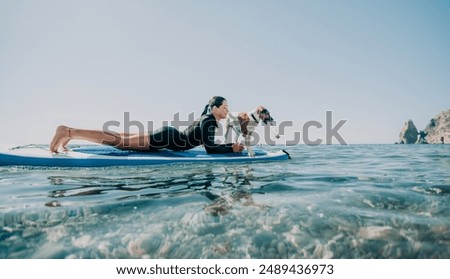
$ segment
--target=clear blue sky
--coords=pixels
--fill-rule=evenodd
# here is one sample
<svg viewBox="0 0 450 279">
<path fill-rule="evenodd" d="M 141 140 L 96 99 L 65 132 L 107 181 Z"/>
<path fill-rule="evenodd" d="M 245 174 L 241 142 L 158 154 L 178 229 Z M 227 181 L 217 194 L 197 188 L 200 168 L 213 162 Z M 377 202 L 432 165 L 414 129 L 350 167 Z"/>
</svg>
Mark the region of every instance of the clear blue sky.
<svg viewBox="0 0 450 279">
<path fill-rule="evenodd" d="M 333 110 L 333 125 L 343 118 L 348 121 L 339 132 L 348 143 L 394 143 L 404 122 L 411 117 L 420 130 L 439 112 L 450 108 L 450 1 L 365 1 L 361 0 L 347 1 L 206 1 L 151 1 L 143 0 L 121 1 L 0 0 L 0 127 L 2 131 L 0 143 L 48 143 L 58 123 L 97 130 L 108 120 L 123 121 L 123 112 L 131 112 L 131 119 L 143 122 L 154 121 L 155 126 L 161 126 L 163 120 L 173 120 L 173 113 L 180 112 L 182 117 L 194 111 L 197 116 L 212 95 L 224 95 L 228 100 L 232 111 L 248 111 L 260 104 L 267 106 L 278 121 L 293 121 L 294 127 L 286 132 L 285 139 L 292 138 L 293 131 L 300 131 L 305 121 L 314 120 L 324 123 L 326 110 Z"/>
</svg>

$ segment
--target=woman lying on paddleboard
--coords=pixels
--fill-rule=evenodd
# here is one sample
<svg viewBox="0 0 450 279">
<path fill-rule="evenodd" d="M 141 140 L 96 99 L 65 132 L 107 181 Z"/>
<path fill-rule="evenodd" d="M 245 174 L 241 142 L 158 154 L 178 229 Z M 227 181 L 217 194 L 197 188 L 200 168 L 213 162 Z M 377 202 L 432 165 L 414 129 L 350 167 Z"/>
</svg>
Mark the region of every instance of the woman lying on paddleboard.
<svg viewBox="0 0 450 279">
<path fill-rule="evenodd" d="M 210 101 L 201 117 L 192 124 L 186 130 L 179 132 L 175 127 L 166 126 L 152 132 L 146 133 L 117 133 L 108 131 L 80 129 L 63 126 L 59 126 L 50 145 L 50 151 L 56 153 L 61 148 L 67 152 L 66 146 L 71 139 L 84 140 L 111 146 L 124 150 L 149 151 L 155 151 L 159 149 L 165 148 L 177 151 L 188 150 L 198 146 L 203 145 L 208 153 L 224 153 L 241 152 L 244 147 L 240 144 L 216 144 L 214 141 L 216 128 L 218 128 L 218 123 L 221 119 L 225 119 L 228 114 L 228 104 L 225 98 L 218 96 L 214 96 Z"/>
</svg>

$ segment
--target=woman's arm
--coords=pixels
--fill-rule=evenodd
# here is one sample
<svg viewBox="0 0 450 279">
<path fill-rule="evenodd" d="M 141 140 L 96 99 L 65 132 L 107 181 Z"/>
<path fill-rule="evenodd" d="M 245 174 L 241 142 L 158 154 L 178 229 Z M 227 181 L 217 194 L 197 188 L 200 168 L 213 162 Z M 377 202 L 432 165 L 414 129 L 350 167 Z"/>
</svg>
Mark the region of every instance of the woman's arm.
<svg viewBox="0 0 450 279">
<path fill-rule="evenodd" d="M 215 131 L 216 127 L 215 124 L 215 120 L 210 119 L 206 119 L 203 121 L 201 121 L 200 126 L 202 133 L 202 141 L 207 153 L 212 154 L 220 154 L 238 152 L 242 151 L 243 147 L 237 144 L 217 144 L 214 142 L 215 138 Z"/>
</svg>

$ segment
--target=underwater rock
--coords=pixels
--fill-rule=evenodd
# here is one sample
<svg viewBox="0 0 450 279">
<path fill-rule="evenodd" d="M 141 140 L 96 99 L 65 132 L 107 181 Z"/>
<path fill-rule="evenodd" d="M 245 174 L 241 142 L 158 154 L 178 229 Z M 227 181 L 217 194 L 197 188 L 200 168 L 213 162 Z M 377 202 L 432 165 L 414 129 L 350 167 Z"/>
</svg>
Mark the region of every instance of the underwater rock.
<svg viewBox="0 0 450 279">
<path fill-rule="evenodd" d="M 402 239 L 400 235 L 397 231 L 390 227 L 386 226 L 369 226 L 367 227 L 361 227 L 358 232 L 356 236 L 363 239 L 374 240 L 379 240 L 377 239 L 386 240 L 397 240 Z"/>
</svg>

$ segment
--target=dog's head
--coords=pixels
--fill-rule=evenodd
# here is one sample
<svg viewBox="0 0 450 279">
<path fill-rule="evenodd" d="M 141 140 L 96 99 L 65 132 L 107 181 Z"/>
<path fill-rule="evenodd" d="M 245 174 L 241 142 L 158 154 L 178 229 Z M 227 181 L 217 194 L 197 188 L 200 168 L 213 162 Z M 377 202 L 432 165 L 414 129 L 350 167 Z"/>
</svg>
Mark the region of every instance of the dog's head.
<svg viewBox="0 0 450 279">
<path fill-rule="evenodd" d="M 262 108 L 264 109 L 261 109 L 258 115 L 259 117 L 259 119 L 261 119 L 263 123 L 267 125 L 268 124 L 273 124 L 274 120 L 270 114 L 269 110 L 265 109 L 267 108 Z"/>
<path fill-rule="evenodd" d="M 264 124 L 269 125 L 275 125 L 274 122 L 275 121 L 272 117 L 268 109 L 262 106 L 259 106 L 256 110 L 256 116 L 258 119 L 258 121 L 262 121 Z"/>
<path fill-rule="evenodd" d="M 280 137 L 278 132 L 276 128 L 275 127 L 275 121 L 271 115 L 268 109 L 262 106 L 259 106 L 256 111 L 256 112 L 258 116 L 257 117 L 265 124 L 271 126 L 271 130 L 274 134 L 276 138 L 279 138 Z"/>
</svg>

